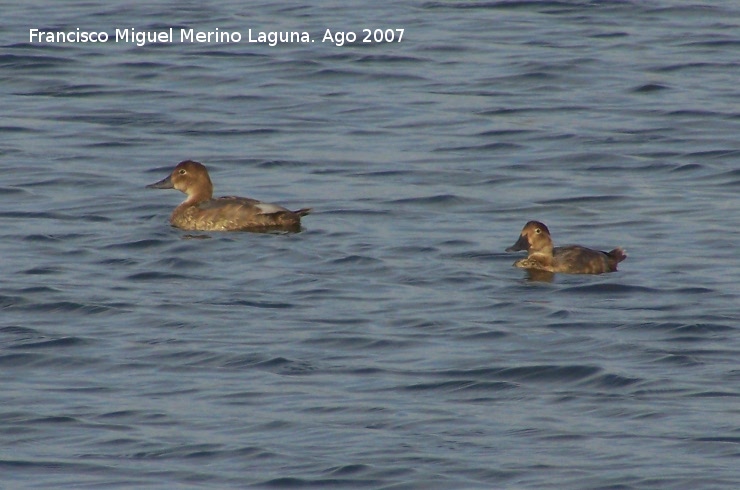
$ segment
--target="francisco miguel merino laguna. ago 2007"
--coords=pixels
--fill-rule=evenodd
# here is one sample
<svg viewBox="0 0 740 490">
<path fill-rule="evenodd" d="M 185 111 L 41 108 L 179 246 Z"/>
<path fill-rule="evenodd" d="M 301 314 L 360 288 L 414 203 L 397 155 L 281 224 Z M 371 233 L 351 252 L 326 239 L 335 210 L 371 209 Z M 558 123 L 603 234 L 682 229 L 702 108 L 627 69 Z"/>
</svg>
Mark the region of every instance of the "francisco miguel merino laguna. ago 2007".
<svg viewBox="0 0 740 490">
<path fill-rule="evenodd" d="M 78 28 L 68 31 L 42 31 L 33 27 L 29 32 L 29 42 L 42 44 L 73 43 L 106 43 L 110 41 L 117 43 L 133 43 L 140 47 L 153 43 L 242 43 L 242 34 L 238 31 L 223 31 L 218 28 L 211 31 L 199 31 L 192 28 L 178 28 L 179 36 L 176 37 L 176 28 L 154 31 L 139 31 L 134 28 L 116 29 L 114 35 L 110 36 L 107 31 L 88 31 Z M 352 31 L 334 31 L 326 29 L 321 40 L 322 44 L 328 42 L 338 46 L 357 41 L 364 43 L 384 43 L 401 42 L 405 29 L 372 29 L 364 28 L 360 36 Z M 255 31 L 248 29 L 246 42 L 266 44 L 273 46 L 284 43 L 310 43 L 315 42 L 307 31 Z"/>
</svg>

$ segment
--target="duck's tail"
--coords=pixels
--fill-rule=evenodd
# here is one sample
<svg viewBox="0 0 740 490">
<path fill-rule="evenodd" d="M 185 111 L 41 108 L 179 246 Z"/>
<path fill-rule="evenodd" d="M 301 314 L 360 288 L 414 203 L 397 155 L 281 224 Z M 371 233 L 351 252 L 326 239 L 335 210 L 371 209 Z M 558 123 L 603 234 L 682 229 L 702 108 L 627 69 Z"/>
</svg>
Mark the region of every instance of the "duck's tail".
<svg viewBox="0 0 740 490">
<path fill-rule="evenodd" d="M 609 257 L 613 260 L 615 266 L 620 262 L 627 258 L 626 252 L 622 247 L 618 247 L 606 253 Z"/>
<path fill-rule="evenodd" d="M 295 214 L 301 217 L 305 216 L 311 213 L 312 212 L 312 208 L 302 208 L 300 209 L 292 212 Z"/>
</svg>

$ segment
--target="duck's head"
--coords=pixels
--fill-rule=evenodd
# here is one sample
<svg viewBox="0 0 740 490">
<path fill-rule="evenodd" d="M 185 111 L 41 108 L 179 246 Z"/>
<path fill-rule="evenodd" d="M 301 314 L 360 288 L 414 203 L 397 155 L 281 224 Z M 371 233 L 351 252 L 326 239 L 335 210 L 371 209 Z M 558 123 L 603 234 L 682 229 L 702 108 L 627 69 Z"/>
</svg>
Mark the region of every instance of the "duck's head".
<svg viewBox="0 0 740 490">
<path fill-rule="evenodd" d="M 213 186 L 207 170 L 205 166 L 198 162 L 190 160 L 186 160 L 178 164 L 169 176 L 155 183 L 148 185 L 147 188 L 168 189 L 177 189 L 184 193 L 188 196 L 188 201 L 193 200 L 198 202 L 211 199 L 213 191 Z"/>
<path fill-rule="evenodd" d="M 514 245 L 506 249 L 507 252 L 511 252 L 525 250 L 531 253 L 552 253 L 553 245 L 549 230 L 545 224 L 538 221 L 529 221 L 524 227 L 521 232 L 519 238 Z"/>
</svg>

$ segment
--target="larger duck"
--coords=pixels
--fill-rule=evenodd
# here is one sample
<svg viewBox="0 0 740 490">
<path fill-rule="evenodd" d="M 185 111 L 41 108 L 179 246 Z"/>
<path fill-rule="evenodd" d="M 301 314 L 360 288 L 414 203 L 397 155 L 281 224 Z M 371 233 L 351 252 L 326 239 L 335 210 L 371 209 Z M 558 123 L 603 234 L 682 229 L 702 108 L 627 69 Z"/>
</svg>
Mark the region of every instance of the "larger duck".
<svg viewBox="0 0 740 490">
<path fill-rule="evenodd" d="M 169 176 L 146 187 L 162 189 L 176 189 L 188 195 L 186 200 L 176 207 L 170 218 L 170 223 L 175 227 L 187 230 L 210 231 L 255 231 L 259 232 L 274 231 L 301 231 L 301 217 L 309 214 L 311 210 L 307 208 L 292 211 L 275 204 L 266 203 L 250 198 L 230 196 L 213 198 L 213 186 L 206 168 L 203 164 L 189 159 L 178 164 Z"/>
<path fill-rule="evenodd" d="M 588 274 L 597 274 L 617 271 L 617 264 L 626 258 L 625 250 L 619 247 L 607 252 L 590 249 L 579 245 L 571 245 L 559 247 L 554 247 L 549 230 L 546 225 L 538 221 L 530 221 L 524 226 L 516 243 L 505 250 L 509 252 L 525 250 L 529 253 L 526 258 L 516 261 L 513 265 L 520 268 L 555 273 Z"/>
</svg>

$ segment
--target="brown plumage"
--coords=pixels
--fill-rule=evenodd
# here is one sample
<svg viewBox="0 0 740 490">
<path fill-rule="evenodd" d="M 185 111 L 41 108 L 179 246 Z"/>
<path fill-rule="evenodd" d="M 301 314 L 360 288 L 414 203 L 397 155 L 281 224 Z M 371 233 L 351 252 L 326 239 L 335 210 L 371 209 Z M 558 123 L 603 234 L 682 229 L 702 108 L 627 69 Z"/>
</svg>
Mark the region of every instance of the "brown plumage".
<svg viewBox="0 0 740 490">
<path fill-rule="evenodd" d="M 507 252 L 526 250 L 528 254 L 527 258 L 516 261 L 513 265 L 520 268 L 553 272 L 580 274 L 597 274 L 617 271 L 617 264 L 626 258 L 626 252 L 619 247 L 607 252 L 598 251 L 577 245 L 571 245 L 560 247 L 554 247 L 549 230 L 543 223 L 536 221 L 530 221 L 523 228 L 519 238 L 513 246 L 506 249 Z"/>
<path fill-rule="evenodd" d="M 311 210 L 307 208 L 291 211 L 279 205 L 266 203 L 249 198 L 230 196 L 213 198 L 213 186 L 206 167 L 198 162 L 187 160 L 178 164 L 169 176 L 156 183 L 147 186 L 148 188 L 169 189 L 173 188 L 179 190 L 187 195 L 187 199 L 174 209 L 169 221 L 173 226 L 186 230 L 211 231 L 285 231 L 298 232 L 301 227 L 301 217 L 309 214 Z"/>
</svg>

